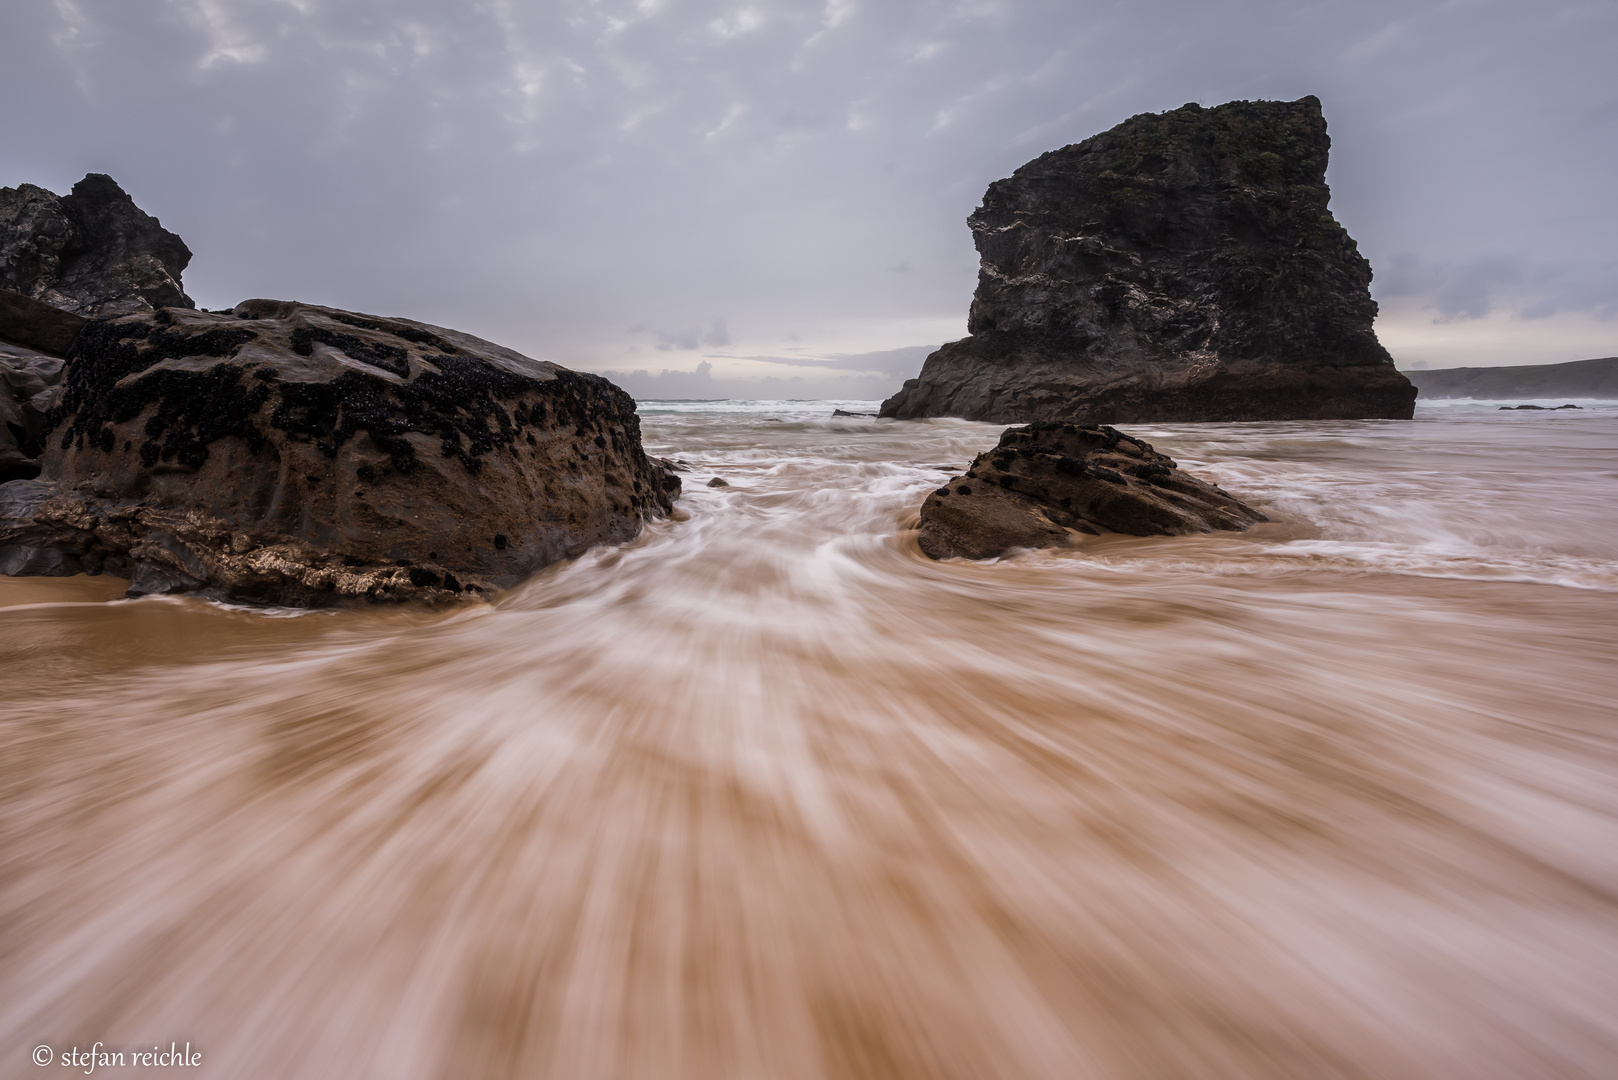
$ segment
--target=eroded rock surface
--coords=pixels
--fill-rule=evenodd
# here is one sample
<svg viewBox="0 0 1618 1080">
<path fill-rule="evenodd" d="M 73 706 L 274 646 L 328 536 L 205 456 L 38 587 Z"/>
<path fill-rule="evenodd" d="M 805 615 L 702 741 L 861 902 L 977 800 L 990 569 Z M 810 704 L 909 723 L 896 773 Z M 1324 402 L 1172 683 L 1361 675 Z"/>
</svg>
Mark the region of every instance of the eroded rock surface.
<svg viewBox="0 0 1618 1080">
<path fill-rule="evenodd" d="M 61 358 L 0 340 L 0 482 L 37 476 L 40 470 L 39 459 L 48 417 L 59 396 L 63 362 Z"/>
<path fill-rule="evenodd" d="M 309 606 L 359 599 L 437 599 L 509 586 L 539 568 L 592 546 L 634 538 L 646 519 L 668 512 L 680 481 L 643 453 L 633 399 L 605 379 L 534 360 L 467 334 L 402 319 L 382 318 L 292 302 L 254 300 L 226 315 L 174 308 L 89 323 L 72 346 L 45 438 L 42 475 L 0 486 L 0 572 L 62 574 L 108 571 L 132 578 L 132 593 L 190 591 L 232 599 Z"/>
<path fill-rule="evenodd" d="M 1173 460 L 1144 442 L 1107 427 L 1046 422 L 1005 430 L 997 447 L 975 459 L 967 472 L 929 495 L 921 507 L 920 547 L 930 558 L 992 558 L 1013 550 L 1066 546 L 1072 542 L 1074 531 L 1087 534 L 1176 535 L 1246 529 L 1266 517 L 1217 487 L 1182 472 Z"/>
<path fill-rule="evenodd" d="M 161 307 L 195 307 L 181 286 L 181 277 L 193 254 L 179 236 L 163 228 L 157 218 L 141 210 L 110 176 L 91 173 L 75 184 L 70 194 L 64 197 L 32 184 L 0 189 L 0 287 L 84 316 L 101 317 L 152 311 Z"/>
<path fill-rule="evenodd" d="M 1207 110 L 1193 104 L 1161 115 L 1141 114 L 1098 136 L 1043 155 L 992 185 L 969 221 L 982 261 L 966 337 L 929 355 L 919 376 L 881 406 L 883 417 L 954 416 L 1001 423 L 1060 420 L 1088 423 L 1411 417 L 1416 393 L 1375 337 L 1370 265 L 1330 213 L 1325 173 L 1330 142 L 1318 98 L 1294 102 L 1234 102 Z"/>
</svg>

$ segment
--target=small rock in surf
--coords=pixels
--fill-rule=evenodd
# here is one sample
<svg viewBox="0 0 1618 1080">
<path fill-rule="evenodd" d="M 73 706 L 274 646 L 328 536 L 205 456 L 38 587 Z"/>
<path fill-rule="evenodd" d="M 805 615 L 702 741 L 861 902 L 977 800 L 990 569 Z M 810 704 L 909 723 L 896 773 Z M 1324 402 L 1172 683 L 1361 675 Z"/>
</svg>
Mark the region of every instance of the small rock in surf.
<svg viewBox="0 0 1618 1080">
<path fill-rule="evenodd" d="M 1178 535 L 1224 530 L 1241 531 L 1268 518 L 1221 489 L 1183 473 L 1172 459 L 1155 451 L 1149 444 L 1108 427 L 1049 422 L 1007 429 L 996 448 L 977 457 L 965 474 L 929 495 L 921 508 L 920 548 L 929 558 L 992 558 L 1013 550 L 1067 546 L 1074 531 L 1091 534 Z"/>
</svg>

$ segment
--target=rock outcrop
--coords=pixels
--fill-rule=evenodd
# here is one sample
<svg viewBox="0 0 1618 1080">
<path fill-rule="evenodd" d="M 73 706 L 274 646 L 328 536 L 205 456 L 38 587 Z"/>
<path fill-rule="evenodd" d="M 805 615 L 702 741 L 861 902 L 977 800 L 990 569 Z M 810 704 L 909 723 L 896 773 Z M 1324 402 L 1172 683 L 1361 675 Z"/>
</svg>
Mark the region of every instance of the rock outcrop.
<svg viewBox="0 0 1618 1080">
<path fill-rule="evenodd" d="M 157 219 L 141 210 L 111 177 L 93 173 L 87 175 L 64 197 L 32 184 L 0 189 L 0 287 L 44 302 L 59 309 L 93 318 L 147 312 L 163 307 L 194 308 L 194 302 L 182 291 L 181 276 L 192 254 L 180 237 L 162 227 Z"/>
<path fill-rule="evenodd" d="M 0 573 L 60 574 L 108 572 L 131 578 L 131 594 L 182 591 L 244 601 L 310 606 L 357 600 L 440 599 L 509 586 L 536 569 L 599 544 L 631 539 L 646 519 L 669 512 L 679 479 L 643 453 L 633 399 L 604 379 L 535 360 L 469 335 L 404 319 L 382 318 L 292 302 L 253 299 L 226 315 L 172 307 L 88 323 L 71 346 L 44 436 L 43 474 L 0 485 Z"/>
<path fill-rule="evenodd" d="M 929 495 L 921 508 L 920 547 L 929 558 L 991 558 L 1013 550 L 1067 546 L 1075 534 L 1181 535 L 1222 530 L 1241 531 L 1268 518 L 1224 491 L 1179 470 L 1175 462 L 1146 443 L 1108 427 L 1044 422 L 1005 430 L 997 448 L 976 457 L 968 471 Z"/>
<path fill-rule="evenodd" d="M 1060 420 L 1088 423 L 1411 417 L 1415 392 L 1374 336 L 1370 266 L 1328 209 L 1326 124 L 1317 98 L 1292 102 L 1234 102 L 1207 110 L 1193 104 L 1161 115 L 1139 115 L 1092 139 L 1042 155 L 991 187 L 969 221 L 982 262 L 966 337 L 928 356 L 920 375 L 882 405 L 883 417 L 954 416 L 1001 423 Z"/>
</svg>

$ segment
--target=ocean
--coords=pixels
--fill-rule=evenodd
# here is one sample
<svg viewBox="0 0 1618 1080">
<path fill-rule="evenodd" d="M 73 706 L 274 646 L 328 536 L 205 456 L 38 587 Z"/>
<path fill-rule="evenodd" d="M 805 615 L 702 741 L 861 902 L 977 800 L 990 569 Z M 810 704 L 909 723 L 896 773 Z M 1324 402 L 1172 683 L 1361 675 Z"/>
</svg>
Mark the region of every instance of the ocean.
<svg viewBox="0 0 1618 1080">
<path fill-rule="evenodd" d="M 877 407 L 853 401 L 645 401 L 639 406 L 647 450 L 685 466 L 679 511 L 632 542 L 553 567 L 493 601 L 437 610 L 284 611 L 160 597 L 125 602 L 114 579 L 0 579 L 0 1075 L 34 1075 L 30 1048 L 193 1046 L 212 1075 L 238 1077 L 925 1078 L 1613 1077 L 1618 1062 L 1618 403 L 1582 401 L 1580 410 L 1500 412 L 1501 402 L 1420 402 L 1415 420 L 1123 426 L 1275 519 L 1243 535 L 1092 538 L 1080 546 L 979 563 L 928 561 L 913 538 L 922 497 L 998 439 L 999 425 L 832 416 Z"/>
</svg>

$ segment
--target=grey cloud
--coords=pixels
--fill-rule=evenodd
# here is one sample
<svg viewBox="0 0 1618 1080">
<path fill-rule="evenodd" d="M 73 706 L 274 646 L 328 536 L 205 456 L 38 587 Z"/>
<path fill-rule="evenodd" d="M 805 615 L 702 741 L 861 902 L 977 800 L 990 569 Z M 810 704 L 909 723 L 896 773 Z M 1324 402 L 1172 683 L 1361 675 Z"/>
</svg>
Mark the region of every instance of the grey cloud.
<svg viewBox="0 0 1618 1080">
<path fill-rule="evenodd" d="M 713 347 L 723 347 L 732 343 L 726 320 L 716 316 L 710 322 L 706 332 L 699 327 L 692 327 L 671 331 L 649 329 L 645 324 L 638 324 L 630 329 L 631 334 L 652 333 L 657 339 L 656 349 L 660 351 L 683 350 L 692 351 L 704 346 Z"/>
<path fill-rule="evenodd" d="M 701 339 L 702 344 L 711 347 L 721 347 L 730 345 L 732 340 L 725 319 L 717 317 L 711 320 L 709 328 L 703 335 Z"/>
<path fill-rule="evenodd" d="M 1518 284 L 1525 275 L 1527 260 L 1520 256 L 1490 255 L 1455 264 L 1441 270 L 1433 305 L 1443 321 L 1485 317 L 1494 308 L 1493 295 L 1502 288 Z"/>
<path fill-rule="evenodd" d="M 1452 322 L 1483 318 L 1496 311 L 1506 311 L 1519 318 L 1533 320 L 1564 312 L 1583 312 L 1603 320 L 1618 318 L 1618 260 L 1535 260 L 1522 253 L 1497 252 L 1461 259 L 1428 262 L 1409 252 L 1395 252 L 1377 277 L 1374 290 L 1378 299 L 1415 298 L 1427 301 L 1423 306 L 1435 312 L 1435 322 Z"/>
<path fill-rule="evenodd" d="M 1220 0 L 833 3 L 599 0 L 472 4 L 447 0 L 61 0 L 0 6 L 0 183 L 36 182 L 62 192 L 87 171 L 108 172 L 197 252 L 185 284 L 209 308 L 257 295 L 293 297 L 450 324 L 568 364 L 619 370 L 631 345 L 675 353 L 715 347 L 774 353 L 790 327 L 813 346 L 818 325 L 964 318 L 977 266 L 965 220 L 988 185 L 1038 153 L 1098 132 L 1137 112 L 1236 98 L 1322 96 L 1333 131 L 1333 207 L 1377 268 L 1380 296 L 1398 279 L 1393 252 L 1415 253 L 1408 296 L 1456 319 L 1487 309 L 1611 311 L 1598 265 L 1618 248 L 1618 210 L 1607 189 L 1618 170 L 1618 141 L 1607 138 L 1618 27 L 1611 5 L 1452 4 L 1437 0 L 1265 4 Z M 1498 251 L 1533 253 L 1514 281 L 1484 264 Z M 660 328 L 626 340 L 623 326 Z"/>
<path fill-rule="evenodd" d="M 729 396 L 719 391 L 711 375 L 712 364 L 704 360 L 690 371 L 664 369 L 654 376 L 645 369 L 638 369 L 630 372 L 608 371 L 606 375 L 639 399 L 710 399 Z"/>
<path fill-rule="evenodd" d="M 1593 125 L 1597 125 L 1618 122 L 1618 98 L 1613 98 L 1596 105 L 1589 110 L 1588 115 L 1589 122 Z"/>
</svg>

